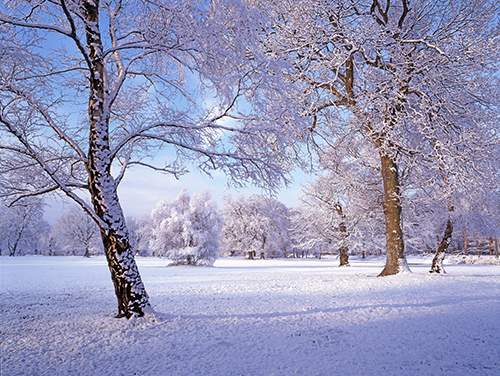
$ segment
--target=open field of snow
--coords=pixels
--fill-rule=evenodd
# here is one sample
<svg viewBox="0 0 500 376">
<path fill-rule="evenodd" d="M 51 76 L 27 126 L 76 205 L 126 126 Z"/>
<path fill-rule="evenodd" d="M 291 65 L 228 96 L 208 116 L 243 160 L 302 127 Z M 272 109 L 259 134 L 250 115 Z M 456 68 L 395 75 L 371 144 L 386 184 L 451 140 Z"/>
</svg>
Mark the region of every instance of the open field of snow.
<svg viewBox="0 0 500 376">
<path fill-rule="evenodd" d="M 383 259 L 353 260 L 350 268 L 337 268 L 337 260 L 219 260 L 213 268 L 165 267 L 166 260 L 147 258 L 137 259 L 147 289 L 159 318 L 157 322 L 131 322 L 114 319 L 115 297 L 104 258 L 60 257 L 0 257 L 1 287 L 1 337 L 2 375 L 309 375 L 498 375 L 500 371 L 500 267 L 492 265 L 448 265 L 448 275 L 429 275 L 430 260 L 425 258 L 409 258 L 413 273 L 376 279 L 382 267 Z"/>
</svg>

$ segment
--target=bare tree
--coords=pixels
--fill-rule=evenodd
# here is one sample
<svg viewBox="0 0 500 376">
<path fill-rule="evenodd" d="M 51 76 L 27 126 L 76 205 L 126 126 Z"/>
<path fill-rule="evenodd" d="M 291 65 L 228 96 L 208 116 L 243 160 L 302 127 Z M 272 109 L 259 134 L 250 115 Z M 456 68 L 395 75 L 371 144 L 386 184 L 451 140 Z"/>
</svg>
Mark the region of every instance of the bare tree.
<svg viewBox="0 0 500 376">
<path fill-rule="evenodd" d="M 239 99 L 252 93 L 252 76 L 257 64 L 237 65 L 245 51 L 231 43 L 231 36 L 239 32 L 230 25 L 219 24 L 209 8 L 196 6 L 192 1 L 133 2 L 86 0 L 60 0 L 37 3 L 22 1 L 0 8 L 0 120 L 2 136 L 1 145 L 2 195 L 15 203 L 29 197 L 58 192 L 73 200 L 98 225 L 118 303 L 118 317 L 142 316 L 150 309 L 149 299 L 140 276 L 116 188 L 130 167 L 139 166 L 178 176 L 185 172 L 187 164 L 193 163 L 203 170 L 224 169 L 236 181 L 264 181 L 272 187 L 284 179 L 283 167 L 285 142 L 276 142 L 278 127 L 264 129 L 250 118 L 241 126 L 230 126 L 222 120 L 230 119 L 236 122 L 245 116 L 236 110 Z M 171 162 L 161 166 L 153 162 L 159 147 L 166 149 Z M 205 112 L 202 101 L 221 97 L 220 103 Z M 219 38 L 220 33 L 227 33 L 228 38 Z M 201 80 L 209 74 L 213 81 Z"/>
<path fill-rule="evenodd" d="M 15 256 L 21 253 L 28 254 L 33 254 L 39 246 L 41 234 L 45 224 L 43 217 L 43 211 L 42 202 L 36 199 L 32 199 L 11 207 L 7 207 L 0 203 L 0 249 L 5 248 L 8 252 L 9 256 Z"/>
<path fill-rule="evenodd" d="M 65 254 L 74 254 L 78 253 L 83 254 L 84 257 L 90 257 L 92 252 L 95 252 L 98 248 L 97 241 L 99 237 L 99 231 L 95 222 L 87 215 L 82 211 L 77 208 L 75 208 L 65 213 L 64 213 L 54 225 L 54 229 L 53 233 L 57 235 L 58 241 L 56 241 L 60 248 L 65 248 L 62 253 Z"/>
</svg>

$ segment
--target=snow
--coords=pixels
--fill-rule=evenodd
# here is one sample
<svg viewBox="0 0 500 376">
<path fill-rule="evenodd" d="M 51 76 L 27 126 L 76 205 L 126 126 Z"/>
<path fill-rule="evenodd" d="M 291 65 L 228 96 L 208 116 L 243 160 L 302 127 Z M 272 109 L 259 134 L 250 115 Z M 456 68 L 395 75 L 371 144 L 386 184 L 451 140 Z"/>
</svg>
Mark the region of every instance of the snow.
<svg viewBox="0 0 500 376">
<path fill-rule="evenodd" d="M 500 367 L 500 268 L 495 265 L 447 265 L 447 275 L 428 274 L 431 259 L 427 257 L 409 257 L 412 272 L 384 278 L 376 278 L 383 265 L 383 258 L 358 259 L 351 256 L 351 268 L 339 268 L 337 259 L 267 260 L 218 259 L 213 267 L 165 267 L 166 259 L 137 257 L 137 262 L 158 317 L 157 322 L 128 321 L 111 317 L 116 310 L 113 289 L 104 258 L 26 256 L 0 258 L 1 292 L 2 375 L 347 375 L 497 375 Z"/>
</svg>

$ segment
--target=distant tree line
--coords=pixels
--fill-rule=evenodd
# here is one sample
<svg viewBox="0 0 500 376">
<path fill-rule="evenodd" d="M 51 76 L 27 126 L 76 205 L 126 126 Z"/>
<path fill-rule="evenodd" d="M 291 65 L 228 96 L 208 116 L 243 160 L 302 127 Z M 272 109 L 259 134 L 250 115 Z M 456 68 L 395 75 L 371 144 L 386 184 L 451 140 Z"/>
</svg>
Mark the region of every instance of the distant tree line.
<svg viewBox="0 0 500 376">
<path fill-rule="evenodd" d="M 147 216 L 139 219 L 127 216 L 131 242 L 138 256 L 165 257 L 173 265 L 212 265 L 219 256 L 236 256 L 251 259 L 321 257 L 325 255 L 338 255 L 340 266 L 349 266 L 349 255 L 364 257 L 384 254 L 383 214 L 376 209 L 382 194 L 379 184 L 365 176 L 347 183 L 326 173 L 304 188 L 300 207 L 288 208 L 277 199 L 262 195 L 227 197 L 220 209 L 208 193 L 192 195 L 183 190 L 174 201 L 160 201 Z M 0 241 L 1 255 L 47 255 L 51 256 L 78 255 L 87 257 L 103 254 L 98 227 L 83 213 L 75 208 L 65 211 L 52 226 L 43 219 L 43 201 L 31 200 L 22 205 L 1 206 Z M 450 251 L 468 254 L 498 254 L 498 216 L 495 203 L 480 195 L 481 202 L 461 206 L 455 213 L 455 227 L 449 243 Z M 447 218 L 440 215 L 439 203 L 426 202 L 413 211 L 403 213 L 409 254 L 434 253 L 440 247 L 441 231 L 446 226 Z"/>
</svg>

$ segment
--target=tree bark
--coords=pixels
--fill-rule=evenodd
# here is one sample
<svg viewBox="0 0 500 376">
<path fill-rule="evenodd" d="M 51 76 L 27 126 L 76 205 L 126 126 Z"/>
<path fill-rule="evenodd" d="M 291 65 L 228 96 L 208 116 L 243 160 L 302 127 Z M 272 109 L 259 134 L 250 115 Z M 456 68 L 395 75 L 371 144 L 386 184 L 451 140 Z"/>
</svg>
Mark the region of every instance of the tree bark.
<svg viewBox="0 0 500 376">
<path fill-rule="evenodd" d="M 383 200 L 386 234 L 386 264 L 379 276 L 384 276 L 393 275 L 408 269 L 408 267 L 404 253 L 404 245 L 401 216 L 401 210 L 400 187 L 398 170 L 396 162 L 389 156 L 380 151 L 381 167 L 381 171 L 383 182 L 384 195 Z"/>
<path fill-rule="evenodd" d="M 344 246 L 342 246 L 339 248 L 340 258 L 339 256 L 340 260 L 339 267 L 348 266 L 350 266 L 349 262 L 348 247 Z"/>
<path fill-rule="evenodd" d="M 24 222 L 22 228 L 20 231 L 19 231 L 13 244 L 8 246 L 9 252 L 9 256 L 13 257 L 16 254 L 19 242 L 22 236 L 22 234 L 24 227 Z"/>
<path fill-rule="evenodd" d="M 109 110 L 106 103 L 105 76 L 103 53 L 103 46 L 99 29 L 99 1 L 85 1 L 83 5 L 86 39 L 89 58 L 90 72 L 89 76 L 90 94 L 88 106 L 88 112 L 90 129 L 87 167 L 89 178 L 89 191 L 95 212 L 102 221 L 100 232 L 118 303 L 118 317 L 144 316 L 145 312 L 149 307 L 149 299 L 141 279 L 134 257 L 134 253 L 129 240 L 129 235 L 125 220 L 118 197 L 115 183 L 111 173 L 111 154 L 109 142 Z"/>
<path fill-rule="evenodd" d="M 443 266 L 443 261 L 445 257 L 448 248 L 451 241 L 453 230 L 453 223 L 451 217 L 448 217 L 444 233 L 442 238 L 437 248 L 434 258 L 433 257 L 430 273 L 446 273 Z"/>
<path fill-rule="evenodd" d="M 343 209 L 340 203 L 335 204 L 335 209 L 337 213 L 341 218 L 341 221 L 339 225 L 339 231 L 341 239 L 341 244 L 339 248 L 339 258 L 340 260 L 339 267 L 349 266 L 349 248 L 347 244 L 347 240 L 349 235 L 345 221 L 346 217 L 343 211 Z"/>
<path fill-rule="evenodd" d="M 463 232 L 463 238 L 464 246 L 463 244 L 464 255 L 467 255 L 468 253 L 468 240 L 467 231 L 466 227 L 464 227 Z"/>
</svg>

